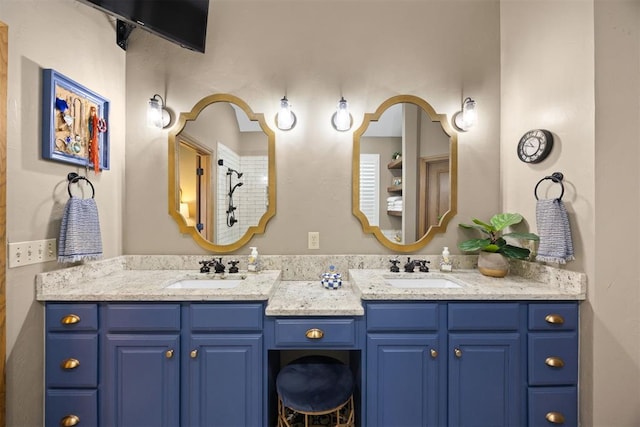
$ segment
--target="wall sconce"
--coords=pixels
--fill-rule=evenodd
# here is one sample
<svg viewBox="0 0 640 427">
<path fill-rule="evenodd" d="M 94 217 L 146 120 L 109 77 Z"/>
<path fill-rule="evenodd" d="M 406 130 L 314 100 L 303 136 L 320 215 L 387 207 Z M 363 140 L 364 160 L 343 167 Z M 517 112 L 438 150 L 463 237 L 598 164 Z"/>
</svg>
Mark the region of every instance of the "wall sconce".
<svg viewBox="0 0 640 427">
<path fill-rule="evenodd" d="M 147 125 L 150 127 L 154 127 L 162 129 L 167 127 L 171 121 L 171 116 L 169 112 L 165 107 L 164 99 L 158 94 L 154 94 L 152 98 L 149 99 L 147 110 Z"/>
<path fill-rule="evenodd" d="M 276 124 L 277 128 L 281 130 L 286 131 L 293 129 L 297 123 L 297 119 L 295 115 L 291 109 L 291 105 L 285 95 L 280 102 L 280 107 L 279 111 L 276 115 Z"/>
<path fill-rule="evenodd" d="M 349 112 L 348 107 L 348 103 L 342 96 L 338 103 L 337 110 L 332 116 L 331 121 L 334 128 L 338 131 L 344 132 L 349 130 L 352 126 L 353 121 L 352 117 Z"/>
<path fill-rule="evenodd" d="M 454 114 L 453 119 L 453 124 L 456 129 L 463 132 L 467 131 L 476 124 L 477 120 L 476 101 L 468 97 L 463 101 L 461 111 Z"/>
</svg>

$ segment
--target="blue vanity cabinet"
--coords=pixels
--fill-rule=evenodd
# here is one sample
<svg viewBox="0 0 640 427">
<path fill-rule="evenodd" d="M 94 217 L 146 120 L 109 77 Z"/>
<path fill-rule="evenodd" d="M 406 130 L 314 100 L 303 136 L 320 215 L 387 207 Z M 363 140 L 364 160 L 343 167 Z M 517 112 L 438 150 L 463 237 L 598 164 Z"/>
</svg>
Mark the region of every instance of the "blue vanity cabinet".
<svg viewBox="0 0 640 427">
<path fill-rule="evenodd" d="M 75 425 L 98 426 L 98 304 L 74 304 L 60 303 L 58 304 L 47 304 L 45 312 L 45 349 L 47 357 L 45 363 L 45 427 L 57 427 L 61 425 Z"/>
<path fill-rule="evenodd" d="M 134 427 L 146 426 L 169 427 L 180 425 L 180 354 L 181 304 L 102 304 L 100 316 L 103 326 L 103 359 L 101 369 L 102 376 L 101 426 Z"/>
<path fill-rule="evenodd" d="M 524 411 L 526 375 L 525 365 L 526 359 L 525 345 L 526 329 L 526 303 L 448 303 L 448 424 L 454 426 L 517 426 L 526 424 Z"/>
<path fill-rule="evenodd" d="M 578 426 L 578 395 L 577 391 L 578 379 L 578 332 L 579 316 L 578 304 L 574 302 L 564 302 L 556 303 L 545 302 L 529 304 L 528 333 L 528 423 L 530 427 L 555 425 Z"/>
<path fill-rule="evenodd" d="M 364 424 L 369 427 L 407 426 L 446 426 L 446 332 L 443 328 L 445 324 L 446 305 L 434 303 L 416 302 L 384 302 L 382 303 L 367 303 L 366 308 L 366 326 L 367 330 L 366 351 L 367 390 L 366 395 L 366 420 Z"/>
<path fill-rule="evenodd" d="M 257 426 L 262 425 L 263 403 L 263 325 L 264 307 L 262 303 L 232 304 L 197 304 L 193 303 L 185 311 L 185 327 L 188 331 L 186 345 L 188 356 L 184 358 L 183 399 L 183 425 L 193 427 Z"/>
</svg>

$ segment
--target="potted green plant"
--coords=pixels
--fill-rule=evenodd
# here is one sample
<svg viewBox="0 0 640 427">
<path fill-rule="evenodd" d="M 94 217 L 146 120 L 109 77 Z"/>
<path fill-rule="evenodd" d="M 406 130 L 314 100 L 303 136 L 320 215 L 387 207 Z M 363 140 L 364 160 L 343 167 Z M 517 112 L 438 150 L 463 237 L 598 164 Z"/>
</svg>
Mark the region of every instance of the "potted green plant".
<svg viewBox="0 0 640 427">
<path fill-rule="evenodd" d="M 459 249 L 466 252 L 479 251 L 478 268 L 482 274 L 493 277 L 503 277 L 508 273 L 509 259 L 528 259 L 531 250 L 506 243 L 505 236 L 514 239 L 538 241 L 539 237 L 533 233 L 525 233 L 517 232 L 501 233 L 505 228 L 520 223 L 523 219 L 522 215 L 515 213 L 501 213 L 493 216 L 488 223 L 476 219 L 472 220 L 473 224 L 459 224 L 460 228 L 475 229 L 488 236 L 487 237 L 467 240 L 458 244 Z"/>
</svg>

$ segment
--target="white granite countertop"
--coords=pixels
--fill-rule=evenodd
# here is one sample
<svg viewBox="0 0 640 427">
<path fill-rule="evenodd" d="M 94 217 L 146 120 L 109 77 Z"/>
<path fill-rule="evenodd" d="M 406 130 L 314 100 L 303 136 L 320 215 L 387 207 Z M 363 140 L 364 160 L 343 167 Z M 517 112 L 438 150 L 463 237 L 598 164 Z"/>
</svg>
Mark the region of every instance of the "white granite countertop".
<svg viewBox="0 0 640 427">
<path fill-rule="evenodd" d="M 36 298 L 41 301 L 243 301 L 268 300 L 280 278 L 280 270 L 267 270 L 256 273 L 232 274 L 224 275 L 229 279 L 245 277 L 241 284 L 234 288 L 220 289 L 171 289 L 166 287 L 178 281 L 188 279 L 214 279 L 223 280 L 220 275 L 199 273 L 192 270 L 125 270 L 111 272 L 100 277 L 89 277 L 79 280 L 65 280 L 65 275 L 39 275 L 36 284 Z"/>
<path fill-rule="evenodd" d="M 503 278 L 495 278 L 484 276 L 476 270 L 457 270 L 445 273 L 436 272 L 422 273 L 417 272 L 411 273 L 391 273 L 384 270 L 370 269 L 349 270 L 350 279 L 356 296 L 363 300 L 582 300 L 586 298 L 586 280 L 583 274 L 558 270 L 542 276 L 537 280 L 516 275 L 509 275 Z M 385 283 L 385 278 L 445 278 L 462 286 L 459 288 L 397 288 Z"/>
<path fill-rule="evenodd" d="M 356 296 L 350 283 L 343 280 L 342 286 L 337 289 L 325 289 L 319 280 L 315 281 L 282 281 L 277 285 L 274 293 L 269 300 L 266 310 L 266 315 L 273 316 L 336 316 L 363 315 L 364 311 L 360 299 Z"/>
<path fill-rule="evenodd" d="M 363 314 L 362 301 L 371 300 L 582 300 L 586 298 L 586 275 L 531 262 L 517 262 L 512 264 L 512 272 L 504 278 L 492 278 L 481 275 L 466 256 L 456 260 L 453 272 L 447 273 L 390 273 L 388 269 L 379 267 L 388 264 L 387 256 L 345 256 L 335 264 L 346 266 L 342 269 L 344 281 L 340 289 L 328 290 L 321 285 L 318 271 L 323 271 L 329 259 L 292 257 L 284 258 L 276 256 L 262 260 L 271 268 L 255 273 L 243 273 L 247 276 L 238 287 L 225 289 L 169 289 L 168 285 L 183 279 L 220 277 L 215 275 L 199 273 L 199 261 L 203 256 L 142 256 L 128 255 L 57 270 L 36 275 L 36 300 L 43 301 L 267 301 L 266 315 L 276 316 L 331 316 Z M 435 288 L 430 289 L 396 288 L 385 283 L 385 277 L 422 277 L 443 277 L 460 284 L 460 288 Z M 282 263 L 283 269 L 273 268 Z"/>
</svg>

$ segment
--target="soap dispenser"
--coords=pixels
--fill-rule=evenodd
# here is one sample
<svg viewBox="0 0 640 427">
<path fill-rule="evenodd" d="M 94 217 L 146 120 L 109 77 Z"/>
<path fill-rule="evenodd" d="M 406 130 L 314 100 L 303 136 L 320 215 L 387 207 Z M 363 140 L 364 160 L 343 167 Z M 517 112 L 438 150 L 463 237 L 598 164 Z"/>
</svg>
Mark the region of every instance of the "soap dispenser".
<svg viewBox="0 0 640 427">
<path fill-rule="evenodd" d="M 442 253 L 440 265 L 440 270 L 444 272 L 451 272 L 452 270 L 452 263 L 450 257 L 450 253 L 448 247 L 444 247 Z"/>
<path fill-rule="evenodd" d="M 259 256 L 258 252 L 257 247 L 250 247 L 251 251 L 251 252 L 248 258 L 248 271 L 255 272 L 259 271 L 258 270 L 258 256 Z"/>
</svg>

